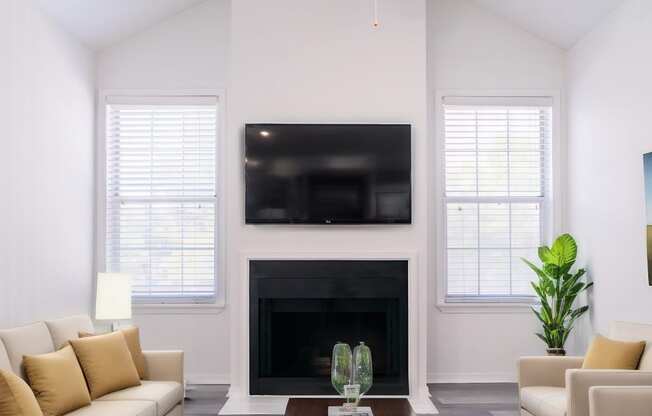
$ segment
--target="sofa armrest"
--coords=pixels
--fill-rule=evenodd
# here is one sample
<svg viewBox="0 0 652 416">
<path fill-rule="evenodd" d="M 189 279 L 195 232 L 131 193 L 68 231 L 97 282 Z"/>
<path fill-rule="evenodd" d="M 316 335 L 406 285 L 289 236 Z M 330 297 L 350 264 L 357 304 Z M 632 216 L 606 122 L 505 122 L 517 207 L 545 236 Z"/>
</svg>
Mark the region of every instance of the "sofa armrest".
<svg viewBox="0 0 652 416">
<path fill-rule="evenodd" d="M 567 416 L 589 416 L 589 389 L 594 386 L 652 386 L 652 371 L 626 370 L 602 370 L 580 369 L 567 371 L 566 376 L 567 407 L 568 409 Z"/>
<path fill-rule="evenodd" d="M 144 351 L 146 373 L 147 380 L 158 381 L 176 381 L 184 385 L 184 355 L 183 351 Z"/>
<path fill-rule="evenodd" d="M 583 357 L 563 356 L 533 356 L 531 357 L 521 357 L 518 361 L 518 378 L 519 388 L 531 386 L 540 386 L 561 387 L 565 387 L 565 376 L 566 370 L 581 368 L 583 361 Z"/>
<path fill-rule="evenodd" d="M 609 416 L 613 415 L 624 416 L 637 416 L 650 414 L 652 407 L 652 386 L 594 386 L 589 389 L 590 416 Z"/>
</svg>

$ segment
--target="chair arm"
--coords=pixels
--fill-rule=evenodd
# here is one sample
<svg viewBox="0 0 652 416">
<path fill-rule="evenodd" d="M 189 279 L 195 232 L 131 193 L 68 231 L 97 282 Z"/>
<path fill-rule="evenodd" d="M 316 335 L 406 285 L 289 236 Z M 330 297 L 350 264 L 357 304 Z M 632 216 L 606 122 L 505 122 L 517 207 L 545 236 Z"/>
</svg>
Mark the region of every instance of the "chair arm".
<svg viewBox="0 0 652 416">
<path fill-rule="evenodd" d="M 613 415 L 624 416 L 631 416 L 652 415 L 652 386 L 594 386 L 589 389 L 590 416 L 609 416 Z"/>
<path fill-rule="evenodd" d="M 518 361 L 518 378 L 519 388 L 531 386 L 540 386 L 565 387 L 565 373 L 567 369 L 572 369 L 581 368 L 583 361 L 583 357 L 561 356 L 534 356 L 530 357 L 521 357 Z"/>
<path fill-rule="evenodd" d="M 589 416 L 589 389 L 594 386 L 652 386 L 652 371 L 626 370 L 602 370 L 580 369 L 567 371 L 566 376 L 567 408 L 567 416 Z"/>
<path fill-rule="evenodd" d="M 184 355 L 183 351 L 144 351 L 146 374 L 147 380 L 158 381 L 176 381 L 184 385 Z"/>
</svg>

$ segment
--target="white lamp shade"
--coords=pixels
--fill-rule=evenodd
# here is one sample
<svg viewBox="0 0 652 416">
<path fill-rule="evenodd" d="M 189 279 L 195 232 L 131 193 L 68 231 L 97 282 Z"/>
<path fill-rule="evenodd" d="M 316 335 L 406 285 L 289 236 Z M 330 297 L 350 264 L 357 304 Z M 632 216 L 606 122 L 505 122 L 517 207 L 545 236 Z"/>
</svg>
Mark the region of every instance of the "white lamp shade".
<svg viewBox="0 0 652 416">
<path fill-rule="evenodd" d="M 131 276 L 127 274 L 117 273 L 98 273 L 97 278 L 96 307 L 95 312 L 96 320 L 114 320 L 131 319 L 132 315 L 131 298 Z"/>
</svg>

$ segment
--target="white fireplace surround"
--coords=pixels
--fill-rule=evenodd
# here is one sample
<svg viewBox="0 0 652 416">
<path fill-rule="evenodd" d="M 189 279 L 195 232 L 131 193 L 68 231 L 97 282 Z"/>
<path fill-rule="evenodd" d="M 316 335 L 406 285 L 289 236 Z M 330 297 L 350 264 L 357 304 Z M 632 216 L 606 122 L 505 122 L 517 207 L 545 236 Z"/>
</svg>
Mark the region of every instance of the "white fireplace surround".
<svg viewBox="0 0 652 416">
<path fill-rule="evenodd" d="M 426 382 L 427 356 L 427 282 L 419 282 L 418 261 L 416 252 L 242 252 L 241 257 L 241 271 L 239 279 L 230 279 L 228 294 L 231 306 L 230 350 L 231 354 L 231 382 L 227 401 L 220 411 L 220 415 L 258 414 L 263 415 L 283 415 L 290 396 L 253 396 L 249 394 L 249 262 L 256 260 L 403 260 L 408 262 L 408 357 L 409 367 L 408 372 L 410 393 L 407 397 L 415 413 L 425 415 L 438 413 L 430 398 Z"/>
</svg>

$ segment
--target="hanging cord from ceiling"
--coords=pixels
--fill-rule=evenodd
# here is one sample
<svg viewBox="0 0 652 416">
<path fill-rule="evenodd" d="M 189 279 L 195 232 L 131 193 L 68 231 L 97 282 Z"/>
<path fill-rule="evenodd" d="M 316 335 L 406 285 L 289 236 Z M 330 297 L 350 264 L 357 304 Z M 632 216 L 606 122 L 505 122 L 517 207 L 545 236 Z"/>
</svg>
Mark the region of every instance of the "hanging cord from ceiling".
<svg viewBox="0 0 652 416">
<path fill-rule="evenodd" d="M 372 27 L 375 29 L 379 27 L 378 7 L 378 0 L 372 0 L 373 4 L 373 20 Z"/>
</svg>

